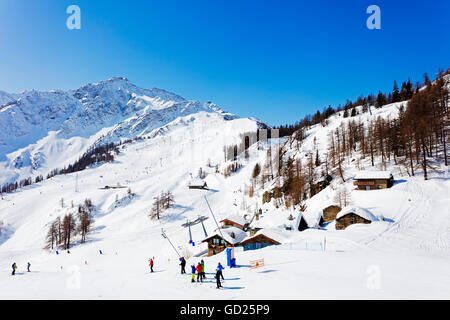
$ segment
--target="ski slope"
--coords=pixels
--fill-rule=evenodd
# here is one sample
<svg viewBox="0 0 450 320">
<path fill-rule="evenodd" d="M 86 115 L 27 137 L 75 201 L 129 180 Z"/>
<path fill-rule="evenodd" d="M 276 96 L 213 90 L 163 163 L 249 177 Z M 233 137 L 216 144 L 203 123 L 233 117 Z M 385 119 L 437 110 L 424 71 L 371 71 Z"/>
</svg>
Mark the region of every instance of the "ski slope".
<svg viewBox="0 0 450 320">
<path fill-rule="evenodd" d="M 303 232 L 285 230 L 286 226 L 295 224 L 287 218 L 298 213 L 268 204 L 261 206 L 262 190 L 257 190 L 253 199 L 243 194 L 249 183 L 254 164 L 263 162 L 268 145 L 258 151 L 254 145 L 249 151 L 249 158 L 239 171 L 227 178 L 216 172 L 215 166 L 223 167 L 223 146 L 238 142 L 239 133 L 257 129 L 258 123 L 251 119 L 226 119 L 219 113 L 201 111 L 181 116 L 159 128 L 146 139 L 123 145 L 115 162 L 97 165 L 78 173 L 57 176 L 4 196 L 0 201 L 0 220 L 5 224 L 0 240 L 0 299 L 318 299 L 450 299 L 450 211 L 450 177 L 447 167 L 433 173 L 428 181 L 424 181 L 419 172 L 415 177 L 408 177 L 393 165 L 387 168 L 392 171 L 397 182 L 391 189 L 370 191 L 351 190 L 354 204 L 386 218 L 368 225 L 353 225 L 344 230 L 335 230 L 333 221 L 323 229 L 309 229 Z M 225 268 L 223 289 L 217 291 L 213 275 L 218 261 L 226 265 L 225 253 L 210 257 L 203 257 L 207 247 L 200 242 L 205 236 L 200 224 L 191 228 L 195 247 L 189 244 L 189 233 L 181 224 L 197 219 L 199 215 L 208 216 L 204 226 L 209 234 L 217 228 L 205 201 L 206 196 L 218 220 L 261 207 L 263 214 L 258 223 L 267 228 L 273 228 L 284 234 L 282 245 L 251 251 L 236 250 L 237 268 Z M 57 217 L 72 211 L 88 197 L 95 206 L 93 231 L 85 244 L 75 243 L 69 253 L 59 250 L 59 254 L 43 249 L 49 224 Z M 314 141 L 322 150 L 326 149 L 328 132 L 348 120 L 335 115 L 327 127 L 315 126 L 310 129 L 300 151 L 292 147 L 287 154 L 303 157 L 313 150 Z M 314 213 L 333 203 L 334 190 L 339 184 L 334 183 L 307 201 L 306 220 L 314 220 Z M 155 196 L 164 191 L 172 191 L 176 205 L 164 213 L 160 221 L 148 218 Z M 198 263 L 202 258 L 206 263 L 207 280 L 203 283 L 190 283 L 190 265 Z M 200 166 L 207 174 L 205 179 L 210 190 L 190 190 L 187 186 L 195 180 Z M 357 115 L 365 120 L 378 116 L 395 116 L 398 105 L 389 105 L 370 114 Z M 180 255 L 187 257 L 186 275 L 180 275 L 178 256 L 168 241 L 161 236 L 162 227 Z M 357 172 L 350 160 L 344 167 L 348 188 L 352 183 L 351 177 Z M 119 184 L 130 188 L 136 195 L 128 199 L 126 189 L 99 189 Z M 250 269 L 251 260 L 264 259 L 265 267 Z M 155 256 L 155 273 L 149 273 L 148 259 Z M 15 276 L 11 276 L 11 264 L 17 262 L 18 270 Z M 31 263 L 31 273 L 26 272 L 27 262 Z M 62 197 L 65 203 L 64 209 L 59 205 Z"/>
</svg>

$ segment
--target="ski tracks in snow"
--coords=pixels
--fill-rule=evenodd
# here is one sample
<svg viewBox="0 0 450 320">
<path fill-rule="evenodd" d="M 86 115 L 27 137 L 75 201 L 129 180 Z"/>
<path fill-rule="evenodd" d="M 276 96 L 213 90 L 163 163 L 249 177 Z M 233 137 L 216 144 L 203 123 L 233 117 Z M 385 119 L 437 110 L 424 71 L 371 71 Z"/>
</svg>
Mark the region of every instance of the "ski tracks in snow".
<svg viewBox="0 0 450 320">
<path fill-rule="evenodd" d="M 397 200 L 404 202 L 400 210 L 404 212 L 397 217 L 396 221 L 382 233 L 366 243 L 369 246 L 378 249 L 391 251 L 406 250 L 433 252 L 437 251 L 442 252 L 450 252 L 450 215 L 448 210 L 450 202 L 448 187 L 448 182 L 437 182 L 432 180 L 420 183 L 414 180 L 410 180 L 402 186 L 406 198 Z M 431 195 L 440 194 L 444 195 L 442 199 L 438 201 L 432 201 Z M 443 215 L 447 215 L 447 219 L 439 217 Z M 448 222 L 443 225 L 443 221 Z"/>
</svg>

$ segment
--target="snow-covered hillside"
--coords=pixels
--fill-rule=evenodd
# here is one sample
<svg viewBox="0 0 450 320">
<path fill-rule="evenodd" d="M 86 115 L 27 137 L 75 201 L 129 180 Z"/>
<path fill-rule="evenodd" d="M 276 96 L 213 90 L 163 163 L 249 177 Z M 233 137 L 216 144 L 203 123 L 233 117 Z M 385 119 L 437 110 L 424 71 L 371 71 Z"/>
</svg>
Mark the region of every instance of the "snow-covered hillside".
<svg viewBox="0 0 450 320">
<path fill-rule="evenodd" d="M 262 194 L 278 183 L 276 179 L 255 190 L 252 198 L 248 194 L 255 163 L 264 163 L 268 148 L 284 144 L 285 156 L 304 159 L 316 149 L 322 156 L 328 148 L 328 134 L 346 122 L 354 120 L 370 121 L 379 117 L 396 117 L 401 103 L 393 104 L 348 118 L 333 114 L 326 126 L 319 124 L 308 129 L 299 148 L 288 137 L 249 147 L 248 159 L 240 158 L 241 168 L 226 178 L 221 172 L 231 162 L 224 162 L 224 146 L 239 142 L 239 134 L 258 129 L 259 123 L 252 119 L 242 119 L 221 111 L 214 105 L 188 101 L 164 91 L 137 89 L 124 79 L 113 79 L 99 84 L 89 85 L 73 92 L 25 93 L 12 105 L 0 110 L 0 121 L 15 121 L 16 127 L 4 134 L 20 136 L 4 145 L 3 176 L 10 179 L 11 162 L 22 154 L 33 157 L 39 152 L 46 157 L 47 168 L 60 167 L 76 158 L 88 146 L 97 140 L 108 141 L 141 135 L 149 138 L 124 144 L 114 162 L 95 165 L 77 173 L 57 176 L 6 195 L 0 201 L 0 219 L 4 224 L 0 242 L 0 298 L 61 299 L 381 299 L 450 298 L 450 274 L 448 270 L 450 259 L 450 173 L 443 165 L 425 181 L 419 172 L 412 178 L 399 166 L 389 162 L 379 169 L 391 170 L 397 182 L 389 190 L 353 191 L 353 177 L 358 170 L 371 170 L 370 159 L 358 159 L 357 152 L 343 162 L 345 184 L 335 178 L 329 186 L 305 202 L 306 210 L 302 215 L 314 227 L 319 211 L 334 203 L 335 190 L 344 185 L 350 189 L 353 205 L 369 210 L 378 219 L 370 224 L 353 225 L 344 230 L 335 230 L 335 221 L 299 232 L 296 228 L 300 211 L 268 203 L 262 204 Z M 181 225 L 206 215 L 205 227 L 209 235 L 215 231 L 216 224 L 207 207 L 205 195 L 218 220 L 234 215 L 251 215 L 260 208 L 263 214 L 254 224 L 277 236 L 281 244 L 251 251 L 236 250 L 237 268 L 225 268 L 224 290 L 216 290 L 213 275 L 218 261 L 226 265 L 225 253 L 205 258 L 206 244 L 201 242 L 205 236 L 200 225 L 192 226 L 193 247 L 189 242 L 189 231 Z M 74 211 L 87 197 L 94 203 L 94 227 L 85 244 L 76 243 L 69 252 L 43 250 L 49 225 L 58 217 Z M 171 243 L 179 253 L 188 258 L 187 268 L 204 258 L 208 279 L 203 283 L 190 283 L 190 275 L 180 275 L 178 257 Z M 176 205 L 163 213 L 160 221 L 148 218 L 155 199 L 163 190 L 172 192 Z M 199 167 L 204 173 L 209 190 L 194 190 L 187 187 L 198 180 Z M 35 113 L 28 115 L 23 111 L 32 105 L 39 108 L 40 118 L 33 120 Z M 250 269 L 251 260 L 264 259 L 265 267 Z M 103 188 L 118 184 L 130 188 L 136 196 L 129 197 L 126 189 Z M 148 260 L 155 256 L 155 273 L 149 273 Z M 13 261 L 19 266 L 16 276 L 9 275 Z M 172 243 L 161 236 L 162 227 Z M 27 262 L 31 263 L 31 273 L 26 272 Z M 54 104 L 44 103 L 55 99 L 59 102 Z"/>
<path fill-rule="evenodd" d="M 50 170 L 73 163 L 93 144 L 102 144 L 140 136 L 152 135 L 157 130 L 182 117 L 186 121 L 193 121 L 197 114 L 204 111 L 214 117 L 219 116 L 223 121 L 234 120 L 236 116 L 225 112 L 212 103 L 202 103 L 198 101 L 188 101 L 181 97 L 161 89 L 141 89 L 124 78 L 113 78 L 106 81 L 86 85 L 74 91 L 52 91 L 48 92 L 26 91 L 17 96 L 5 94 L 0 101 L 9 101 L 0 108 L 0 127 L 9 129 L 0 131 L 0 184 L 16 181 L 23 178 L 47 174 Z M 185 118 L 191 114 L 193 118 Z"/>
</svg>

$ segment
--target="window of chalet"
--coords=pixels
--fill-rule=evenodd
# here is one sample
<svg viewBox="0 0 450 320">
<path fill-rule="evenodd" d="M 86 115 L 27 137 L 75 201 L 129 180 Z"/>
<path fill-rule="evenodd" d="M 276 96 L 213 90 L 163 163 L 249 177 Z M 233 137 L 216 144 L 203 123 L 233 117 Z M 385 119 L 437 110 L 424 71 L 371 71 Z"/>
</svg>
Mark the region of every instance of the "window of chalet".
<svg viewBox="0 0 450 320">
<path fill-rule="evenodd" d="M 226 244 L 225 243 L 222 239 L 214 238 L 213 237 L 212 242 L 214 245 L 220 245 L 222 246 Z"/>
</svg>

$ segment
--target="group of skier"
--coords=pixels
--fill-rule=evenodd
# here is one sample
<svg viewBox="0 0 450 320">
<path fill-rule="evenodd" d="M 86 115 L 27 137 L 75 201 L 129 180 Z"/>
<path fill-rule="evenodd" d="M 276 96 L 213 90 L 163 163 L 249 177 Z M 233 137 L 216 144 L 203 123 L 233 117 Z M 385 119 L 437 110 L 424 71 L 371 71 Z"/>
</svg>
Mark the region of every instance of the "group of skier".
<svg viewBox="0 0 450 320">
<path fill-rule="evenodd" d="M 197 273 L 197 282 L 203 282 L 204 279 L 206 279 L 205 266 L 203 258 L 197 265 L 193 264 L 191 266 L 191 276 L 192 274 L 191 282 L 195 284 L 195 277 Z M 216 273 L 215 277 L 218 289 L 222 287 L 220 279 L 224 280 L 223 273 L 224 268 L 219 261 L 216 269 Z M 186 261 L 184 257 L 180 257 L 181 274 L 186 274 L 185 268 L 186 264 Z M 154 272 L 153 268 L 154 264 L 154 257 L 149 259 L 149 266 L 152 273 Z M 15 275 L 17 268 L 17 264 L 14 262 L 12 266 L 12 275 Z M 28 261 L 27 266 L 27 271 L 31 273 L 30 269 L 31 265 Z"/>
<path fill-rule="evenodd" d="M 197 265 L 193 264 L 191 266 L 191 276 L 192 274 L 191 282 L 195 283 L 195 276 L 197 272 L 197 282 L 203 282 L 204 279 L 206 279 L 205 269 L 205 265 L 203 259 Z M 217 285 L 217 289 L 218 289 L 222 287 L 220 279 L 224 280 L 223 273 L 221 272 L 225 269 L 224 268 L 219 261 L 216 271 L 215 277 Z"/>
<path fill-rule="evenodd" d="M 203 282 L 203 280 L 206 280 L 205 265 L 203 258 L 197 265 L 193 264 L 191 266 L 191 283 L 199 282 Z M 215 277 L 218 289 L 222 287 L 220 279 L 224 280 L 223 273 L 224 268 L 219 261 L 217 266 L 216 271 Z M 185 258 L 181 256 L 180 260 L 181 274 L 186 274 L 185 268 L 187 263 Z M 154 261 L 154 257 L 149 259 L 149 266 L 152 273 L 153 271 Z M 197 282 L 195 280 L 197 274 Z"/>
<path fill-rule="evenodd" d="M 196 282 L 194 281 L 195 277 L 195 271 L 197 272 L 197 282 L 203 282 L 203 279 L 206 279 L 205 271 L 205 267 L 203 259 L 202 259 L 200 263 L 199 261 L 196 267 L 195 267 L 194 263 L 191 267 L 192 270 L 196 269 L 192 274 L 192 282 Z M 192 269 L 193 268 L 195 269 Z"/>
<path fill-rule="evenodd" d="M 12 266 L 12 275 L 15 275 L 15 273 L 17 269 L 17 264 L 14 262 Z M 31 272 L 30 269 L 31 265 L 29 261 L 27 264 L 27 271 L 30 272 Z"/>
</svg>

